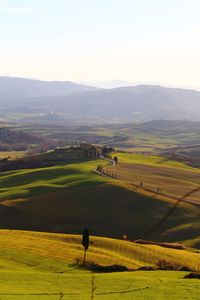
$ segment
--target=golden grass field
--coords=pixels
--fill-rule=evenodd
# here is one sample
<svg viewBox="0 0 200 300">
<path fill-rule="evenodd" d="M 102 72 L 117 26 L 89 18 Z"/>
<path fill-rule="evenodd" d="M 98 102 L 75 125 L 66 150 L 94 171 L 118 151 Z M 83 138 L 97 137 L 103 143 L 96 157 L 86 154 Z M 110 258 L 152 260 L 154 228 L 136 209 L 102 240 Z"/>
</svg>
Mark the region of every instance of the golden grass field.
<svg viewBox="0 0 200 300">
<path fill-rule="evenodd" d="M 100 237 L 90 236 L 90 246 L 87 255 L 87 262 L 98 264 L 103 266 L 116 264 L 125 266 L 130 269 L 135 270 L 143 266 L 155 266 L 159 260 L 164 260 L 177 264 L 188 267 L 194 270 L 200 270 L 199 251 L 189 250 L 181 250 L 166 248 L 155 245 L 143 245 L 132 242 L 122 240 Z M 81 235 L 65 234 L 57 234 L 37 232 L 8 230 L 0 230 L 0 243 L 1 259 L 9 259 L 9 251 L 21 251 L 21 257 L 16 257 L 16 260 L 19 259 L 19 263 L 25 262 L 26 254 L 40 256 L 49 259 L 59 260 L 63 262 L 63 270 L 64 268 L 64 264 L 82 262 L 84 253 L 81 241 Z M 23 253 L 25 254 L 23 259 Z M 32 265 L 34 267 L 34 261 Z"/>
<path fill-rule="evenodd" d="M 107 168 L 108 171 L 116 174 L 119 179 L 126 182 L 135 184 L 136 185 L 140 185 L 141 181 L 144 188 L 149 189 L 156 192 L 158 191 L 162 194 L 168 195 L 170 197 L 174 197 L 179 198 L 181 197 L 190 191 L 199 187 L 200 187 L 200 170 L 196 168 L 192 168 L 185 164 L 173 161 L 157 156 L 134 155 L 130 154 L 124 154 L 118 153 L 117 155 L 119 158 L 119 163 L 114 167 Z M 200 204 L 200 189 L 186 199 L 187 200 L 194 203 Z"/>
<path fill-rule="evenodd" d="M 177 300 L 187 299 L 192 300 L 199 300 L 199 281 L 196 279 L 183 279 L 188 272 L 178 271 L 136 271 L 108 273 L 94 273 L 84 268 L 77 264 L 77 260 L 82 261 L 83 255 L 83 248 L 81 245 L 81 236 L 64 234 L 55 234 L 36 232 L 5 230 L 0 230 L 0 299 L 5 300 L 61 300 L 65 299 L 80 300 L 115 300 L 122 299 L 129 300 L 133 299 L 140 300 L 154 299 L 159 300 L 164 300 L 171 299 L 172 295 Z M 199 254 L 188 250 L 182 250 L 166 249 L 159 246 L 141 245 L 120 240 L 91 236 L 91 245 L 88 251 L 87 258 L 88 262 L 104 265 L 121 264 L 132 269 L 137 269 L 142 266 L 152 266 L 162 259 L 166 259 L 174 263 L 179 263 L 198 270 L 200 266 L 199 261 Z"/>
</svg>

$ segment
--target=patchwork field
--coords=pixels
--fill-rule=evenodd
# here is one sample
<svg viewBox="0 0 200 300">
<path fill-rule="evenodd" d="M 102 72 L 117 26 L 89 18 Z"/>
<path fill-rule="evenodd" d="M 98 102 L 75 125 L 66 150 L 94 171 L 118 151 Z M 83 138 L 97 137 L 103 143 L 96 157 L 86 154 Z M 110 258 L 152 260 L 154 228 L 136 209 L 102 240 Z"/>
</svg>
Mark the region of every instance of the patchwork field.
<svg viewBox="0 0 200 300">
<path fill-rule="evenodd" d="M 185 146 L 199 144 L 199 129 L 200 127 L 199 122 L 157 120 L 145 123 L 111 124 L 106 124 L 101 126 L 93 125 L 78 125 L 71 126 L 70 124 L 66 125 L 66 121 L 60 123 L 59 120 L 51 120 L 46 119 L 47 122 L 40 120 L 40 124 L 36 124 L 37 118 L 37 114 L 33 115 L 29 114 L 25 116 L 16 114 L 13 116 L 9 116 L 8 120 L 15 120 L 16 124 L 11 124 L 8 126 L 17 131 L 23 131 L 29 134 L 41 137 L 44 141 L 45 138 L 57 140 L 62 144 L 68 142 L 69 144 L 73 141 L 81 140 L 87 143 L 107 145 L 115 147 L 134 151 L 138 151 L 140 150 L 158 152 L 163 149 L 174 147 Z M 25 122 L 21 124 L 19 123 L 22 119 L 26 120 L 28 118 L 33 120 L 31 125 Z"/>
<path fill-rule="evenodd" d="M 150 299 L 168 299 L 172 295 L 177 299 L 199 299 L 199 284 L 198 280 L 192 279 L 182 279 L 187 272 L 165 271 L 140 271 L 117 273 L 93 273 L 80 267 L 77 263 L 77 259 L 82 260 L 83 254 L 83 250 L 80 242 L 82 237 L 74 235 L 52 234 L 20 231 L 0 230 L 0 251 L 1 255 L 0 262 L 0 296 L 2 300 L 13 299 L 21 300 L 30 299 L 82 299 L 86 300 L 93 299 L 118 299 L 122 297 L 127 300 L 130 299 L 139 299 L 143 300 Z M 166 249 L 158 246 L 140 245 L 126 241 L 95 237 L 91 237 L 91 246 L 88 252 L 87 261 L 103 265 L 121 264 L 131 268 L 136 269 L 141 266 L 154 265 L 161 259 L 166 259 L 175 263 L 180 263 L 197 269 L 200 267 L 199 260 L 199 253 L 183 250 Z"/>
</svg>

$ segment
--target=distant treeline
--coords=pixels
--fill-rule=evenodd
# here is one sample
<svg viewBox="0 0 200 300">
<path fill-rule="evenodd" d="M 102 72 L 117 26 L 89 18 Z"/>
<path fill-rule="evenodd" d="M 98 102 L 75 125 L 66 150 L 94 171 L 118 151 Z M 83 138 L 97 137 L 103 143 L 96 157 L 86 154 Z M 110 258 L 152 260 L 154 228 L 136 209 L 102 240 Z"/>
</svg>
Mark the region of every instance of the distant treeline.
<svg viewBox="0 0 200 300">
<path fill-rule="evenodd" d="M 33 159 L 31 156 L 30 158 L 26 160 L 20 159 L 14 160 L 10 160 L 2 159 L 0 162 L 0 172 L 10 171 L 14 170 L 25 169 L 39 168 L 51 166 L 53 165 L 52 163 L 43 161 L 39 159 Z"/>
<path fill-rule="evenodd" d="M 21 151 L 26 150 L 28 145 L 35 144 L 40 142 L 40 139 L 37 137 L 31 134 L 28 134 L 24 132 L 11 129 L 10 129 L 7 127 L 0 127 L 0 151 Z"/>
<path fill-rule="evenodd" d="M 91 145 L 84 144 L 79 147 L 61 148 L 56 149 L 53 151 L 43 153 L 39 155 L 32 155 L 21 158 L 14 160 L 9 160 L 9 158 L 5 158 L 1 160 L 0 161 L 0 172 L 2 172 L 21 169 L 38 168 L 53 166 L 54 164 L 70 161 L 88 159 L 94 158 L 98 156 L 99 154 L 98 150 L 93 146 Z"/>
<path fill-rule="evenodd" d="M 115 148 L 115 152 L 128 154 L 139 155 L 154 156 L 158 156 L 158 153 L 154 152 L 144 151 L 132 151 L 120 150 L 116 150 Z"/>
</svg>

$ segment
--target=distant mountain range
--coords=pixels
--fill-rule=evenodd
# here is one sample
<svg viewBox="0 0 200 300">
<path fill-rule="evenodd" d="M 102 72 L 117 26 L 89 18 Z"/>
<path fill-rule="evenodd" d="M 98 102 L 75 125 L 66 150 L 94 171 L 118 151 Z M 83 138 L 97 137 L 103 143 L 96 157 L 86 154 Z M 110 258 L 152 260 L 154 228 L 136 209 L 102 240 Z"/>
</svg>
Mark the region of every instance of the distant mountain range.
<svg viewBox="0 0 200 300">
<path fill-rule="evenodd" d="M 110 89 L 122 87 L 135 86 L 140 84 L 136 83 L 135 83 L 127 81 L 115 79 L 115 80 L 106 81 L 98 82 L 79 82 L 82 84 L 99 88 L 106 89 Z"/>
<path fill-rule="evenodd" d="M 66 81 L 43 81 L 31 79 L 11 77 L 0 77 L 0 109 L 4 107 L 6 108 L 10 106 L 13 107 L 15 104 L 17 108 L 21 103 L 26 104 L 35 104 L 32 102 L 32 98 L 43 97 L 54 97 L 65 96 L 73 93 L 77 93 L 98 90 L 94 87 L 88 86 Z"/>
<path fill-rule="evenodd" d="M 60 82 L 56 81 L 52 82 L 10 77 L 0 77 L 0 114 L 41 114 L 38 118 L 34 116 L 34 121 L 60 121 L 98 123 L 102 123 L 148 121 L 157 119 L 176 120 L 200 120 L 200 92 L 191 90 L 176 88 L 169 88 L 156 85 L 144 85 L 125 87 L 110 89 L 100 89 L 71 82 Z"/>
</svg>

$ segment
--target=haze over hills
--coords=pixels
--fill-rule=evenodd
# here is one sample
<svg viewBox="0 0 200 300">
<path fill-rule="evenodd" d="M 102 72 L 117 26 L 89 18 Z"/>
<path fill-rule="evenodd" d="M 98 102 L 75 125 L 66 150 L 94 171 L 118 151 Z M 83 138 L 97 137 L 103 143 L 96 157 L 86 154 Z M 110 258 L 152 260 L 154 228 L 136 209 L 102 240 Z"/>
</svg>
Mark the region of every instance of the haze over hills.
<svg viewBox="0 0 200 300">
<path fill-rule="evenodd" d="M 188 85 L 180 85 L 176 86 L 172 84 L 168 84 L 163 82 L 156 81 L 150 82 L 152 81 L 142 81 L 144 82 L 138 81 L 136 82 L 123 80 L 117 79 L 112 79 L 114 80 L 102 81 L 79 81 L 76 83 L 98 88 L 105 89 L 110 89 L 122 87 L 126 87 L 142 85 L 157 85 L 170 88 L 171 88 L 190 89 L 200 91 L 199 87 L 198 86 Z"/>
<path fill-rule="evenodd" d="M 144 121 L 149 121 L 157 119 L 175 120 L 200 120 L 200 92 L 194 90 L 190 90 L 177 88 L 170 88 L 153 85 L 143 85 L 110 89 L 99 89 L 69 82 L 49 82 L 27 79 L 18 78 L 0 77 L 0 114 L 32 114 L 37 113 L 45 115 L 39 117 L 38 121 L 56 120 L 57 121 L 74 121 L 93 123 L 108 123 Z M 33 120 L 37 121 L 36 116 Z"/>
<path fill-rule="evenodd" d="M 96 88 L 84 85 L 78 84 L 68 81 L 43 81 L 35 79 L 20 78 L 14 77 L 0 77 L 0 102 L 1 108 L 3 107 L 7 108 L 9 106 L 11 107 L 16 105 L 17 108 L 21 103 L 27 103 L 33 105 L 31 98 L 36 97 L 43 97 L 62 96 L 67 95 L 72 93 L 83 92 L 89 91 L 96 90 Z"/>
<path fill-rule="evenodd" d="M 139 83 L 135 83 L 123 80 L 115 79 L 113 80 L 108 81 L 92 82 L 79 82 L 82 84 L 99 88 L 105 89 L 109 89 L 122 87 L 135 86 L 139 85 Z"/>
</svg>

